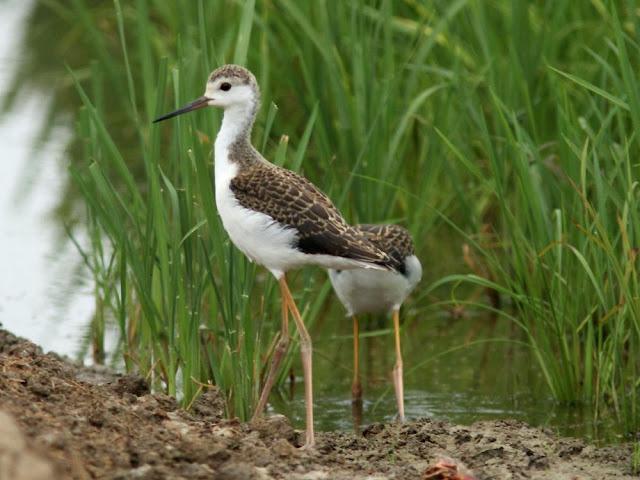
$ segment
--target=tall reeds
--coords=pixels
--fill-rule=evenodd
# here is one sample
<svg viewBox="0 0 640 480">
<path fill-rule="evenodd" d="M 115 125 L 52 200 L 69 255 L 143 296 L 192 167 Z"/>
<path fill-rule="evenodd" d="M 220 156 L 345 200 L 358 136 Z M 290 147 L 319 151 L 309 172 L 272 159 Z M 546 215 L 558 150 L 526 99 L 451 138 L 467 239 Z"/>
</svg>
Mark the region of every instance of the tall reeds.
<svg viewBox="0 0 640 480">
<path fill-rule="evenodd" d="M 302 172 L 327 192 L 352 222 L 399 221 L 413 232 L 431 285 L 416 296 L 426 303 L 429 291 L 446 296 L 448 287 L 462 283 L 491 288 L 502 300 L 504 311 L 521 329 L 552 395 L 561 402 L 594 404 L 597 412 L 613 409 L 633 430 L 639 423 L 640 295 L 637 266 L 640 246 L 638 132 L 640 125 L 637 19 L 633 4 L 554 2 L 368 2 L 222 1 L 167 2 L 144 0 L 115 5 L 101 20 L 84 0 L 75 0 L 69 10 L 82 21 L 84 37 L 97 58 L 91 66 L 70 65 L 84 106 L 77 119 L 85 163 L 71 169 L 86 201 L 92 242 L 86 257 L 94 272 L 101 309 L 118 327 L 125 361 L 150 375 L 164 388 L 188 401 L 211 380 L 226 392 L 230 413 L 246 418 L 255 402 L 265 360 L 273 347 L 279 319 L 278 295 L 268 274 L 250 264 L 230 245 L 218 219 L 213 198 L 211 150 L 220 115 L 209 111 L 178 118 L 171 125 L 151 126 L 151 118 L 200 94 L 209 70 L 228 61 L 245 64 L 256 73 L 264 94 L 254 142 L 272 161 Z M 300 303 L 309 324 L 319 317 L 329 291 L 324 276 L 310 269 L 296 274 Z M 445 272 L 439 265 L 441 244 L 468 245 L 479 269 Z M 112 124 L 105 111 L 117 109 L 128 114 Z M 125 129 L 131 143 L 117 144 L 113 132 Z"/>
</svg>

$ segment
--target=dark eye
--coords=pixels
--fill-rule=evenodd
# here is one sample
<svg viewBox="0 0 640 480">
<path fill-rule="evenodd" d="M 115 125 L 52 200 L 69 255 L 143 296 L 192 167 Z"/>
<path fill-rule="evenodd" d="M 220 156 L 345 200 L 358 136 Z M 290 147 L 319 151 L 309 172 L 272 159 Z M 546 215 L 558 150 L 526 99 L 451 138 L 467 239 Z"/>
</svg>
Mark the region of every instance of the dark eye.
<svg viewBox="0 0 640 480">
<path fill-rule="evenodd" d="M 227 91 L 231 89 L 231 84 L 227 82 L 225 82 L 220 85 L 220 89 L 224 91 Z"/>
</svg>

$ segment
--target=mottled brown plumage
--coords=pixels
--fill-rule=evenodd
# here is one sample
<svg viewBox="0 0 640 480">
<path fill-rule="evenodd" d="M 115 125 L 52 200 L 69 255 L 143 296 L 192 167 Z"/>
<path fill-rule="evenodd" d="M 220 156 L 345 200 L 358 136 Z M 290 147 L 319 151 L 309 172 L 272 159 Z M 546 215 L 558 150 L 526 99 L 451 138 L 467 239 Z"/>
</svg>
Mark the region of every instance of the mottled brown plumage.
<svg viewBox="0 0 640 480">
<path fill-rule="evenodd" d="M 398 270 L 400 266 L 398 262 L 370 241 L 366 232 L 360 232 L 346 222 L 327 196 L 305 178 L 293 172 L 264 161 L 254 149 L 254 155 L 247 155 L 246 147 L 234 146 L 232 153 L 243 166 L 231 183 L 230 187 L 238 201 L 243 207 L 269 215 L 277 222 L 298 232 L 297 249 L 308 254 L 325 254 L 358 260 Z M 237 149 L 242 150 L 242 154 L 233 151 Z"/>
<path fill-rule="evenodd" d="M 240 84 L 253 85 L 257 85 L 254 75 L 246 69 L 240 66 L 231 64 L 227 64 L 220 67 L 213 71 L 210 75 L 208 81 L 213 82 L 220 78 L 224 78 L 227 80 L 237 79 Z"/>
<path fill-rule="evenodd" d="M 394 269 L 403 273 L 405 258 L 414 254 L 414 246 L 412 238 L 410 234 L 406 229 L 399 225 L 393 224 L 359 224 L 354 227 L 361 232 L 372 243 L 387 254 L 392 260 Z"/>
</svg>

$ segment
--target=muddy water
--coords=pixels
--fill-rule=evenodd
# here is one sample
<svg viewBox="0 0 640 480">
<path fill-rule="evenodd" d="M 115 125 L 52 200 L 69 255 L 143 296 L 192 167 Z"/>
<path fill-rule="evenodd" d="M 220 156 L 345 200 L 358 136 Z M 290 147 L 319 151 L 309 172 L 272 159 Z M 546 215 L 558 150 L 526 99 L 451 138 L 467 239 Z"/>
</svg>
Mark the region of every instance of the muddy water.
<svg viewBox="0 0 640 480">
<path fill-rule="evenodd" d="M 81 350 L 83 336 L 93 311 L 92 287 L 78 254 L 61 227 L 70 219 L 61 206 L 69 202 L 65 150 L 73 129 L 71 113 L 78 105 L 60 104 L 57 126 L 43 143 L 38 141 L 52 93 L 45 89 L 18 90 L 20 100 L 0 117 L 0 142 L 3 159 L 0 163 L 0 251 L 3 259 L 0 274 L 0 322 L 11 331 L 34 341 L 46 349 L 73 356 Z M 545 391 L 538 371 L 511 326 L 486 317 L 463 317 L 458 319 L 430 310 L 427 305 L 411 304 L 403 338 L 407 416 L 411 419 L 430 417 L 466 424 L 479 420 L 509 417 L 552 428 L 561 433 L 606 441 L 620 440 L 619 431 L 606 422 L 594 422 L 588 411 L 558 406 L 537 392 Z M 350 321 L 343 318 L 339 305 L 313 333 L 315 358 L 316 420 L 320 430 L 348 430 L 377 421 L 390 420 L 395 416 L 395 402 L 389 374 L 394 361 L 389 325 L 384 318 L 364 321 L 368 337 L 362 340 L 362 362 L 364 401 L 361 412 L 353 409 L 350 399 L 350 386 L 352 370 Z M 37 3 L 19 0 L 0 2 L 0 93 L 6 93 L 21 64 L 21 42 L 40 21 L 30 16 Z M 292 387 L 286 386 L 274 400 L 275 410 L 288 414 L 300 426 L 304 415 L 301 382 L 296 381 Z M 47 78 L 66 74 L 61 63 L 58 71 L 49 69 L 41 73 Z"/>
<path fill-rule="evenodd" d="M 403 339 L 405 378 L 405 408 L 408 419 L 430 418 L 450 420 L 455 423 L 468 424 L 476 421 L 511 418 L 550 428 L 560 434 L 585 438 L 601 443 L 623 441 L 623 435 L 611 419 L 594 420 L 589 409 L 572 406 L 561 406 L 545 395 L 546 389 L 539 371 L 524 346 L 519 346 L 517 334 L 510 326 L 484 317 L 453 319 L 425 315 L 419 319 L 409 318 Z M 331 325 L 334 334 L 323 338 L 322 332 L 316 333 L 314 365 L 315 377 L 317 424 L 321 430 L 349 430 L 375 422 L 387 422 L 395 419 L 396 406 L 391 377 L 394 358 L 391 332 L 361 340 L 361 363 L 364 397 L 362 408 L 352 405 L 351 395 L 352 356 L 349 319 L 340 324 Z M 304 404 L 302 379 L 296 377 L 296 381 L 280 392 L 280 398 L 274 403 L 276 411 L 292 416 L 295 424 L 302 428 L 304 424 Z M 384 319 L 371 319 L 370 330 L 380 321 L 384 327 Z"/>
</svg>

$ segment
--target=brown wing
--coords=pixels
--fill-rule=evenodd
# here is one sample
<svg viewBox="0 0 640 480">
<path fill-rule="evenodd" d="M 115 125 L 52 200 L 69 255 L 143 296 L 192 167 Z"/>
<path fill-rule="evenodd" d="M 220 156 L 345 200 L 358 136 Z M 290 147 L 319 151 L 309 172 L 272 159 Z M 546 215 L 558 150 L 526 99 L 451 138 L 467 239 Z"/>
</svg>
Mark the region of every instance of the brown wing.
<svg viewBox="0 0 640 480">
<path fill-rule="evenodd" d="M 386 253 L 369 241 L 364 234 L 347 224 L 328 197 L 302 176 L 290 171 L 265 162 L 259 162 L 245 168 L 231 181 L 230 188 L 240 204 L 246 208 L 258 211 L 268 215 L 278 222 L 296 230 L 298 234 L 297 249 L 308 254 L 324 254 L 357 260 L 393 269 L 395 264 Z"/>
<path fill-rule="evenodd" d="M 354 227 L 364 234 L 366 238 L 383 251 L 393 260 L 395 269 L 399 271 L 404 270 L 405 258 L 414 254 L 414 246 L 412 238 L 409 232 L 404 228 L 399 225 L 391 224 L 359 224 Z"/>
</svg>

